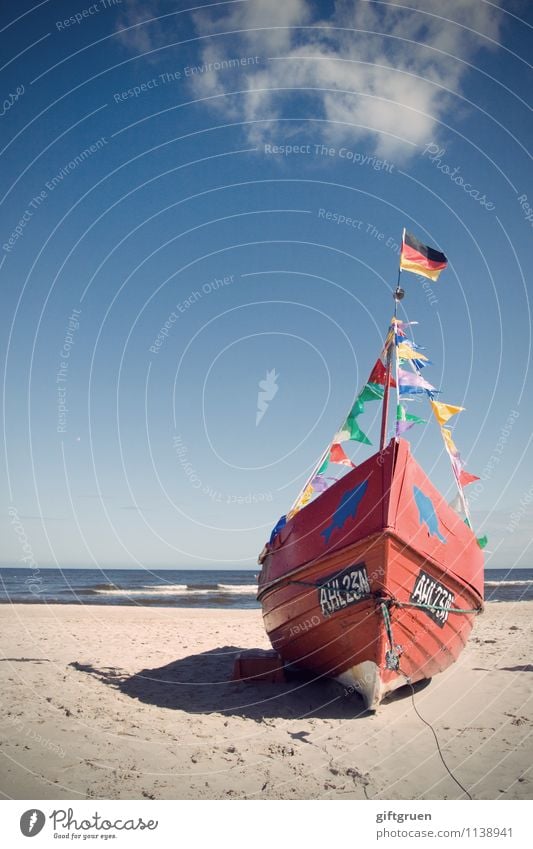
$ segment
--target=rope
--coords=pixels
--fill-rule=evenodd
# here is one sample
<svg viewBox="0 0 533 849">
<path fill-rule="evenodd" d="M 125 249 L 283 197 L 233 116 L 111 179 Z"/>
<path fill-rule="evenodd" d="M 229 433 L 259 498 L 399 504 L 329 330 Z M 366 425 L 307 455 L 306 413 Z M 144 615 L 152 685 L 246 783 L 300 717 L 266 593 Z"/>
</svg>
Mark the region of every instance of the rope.
<svg viewBox="0 0 533 849">
<path fill-rule="evenodd" d="M 411 687 L 411 698 L 414 710 L 418 717 L 432 732 L 440 759 L 447 772 L 455 783 L 472 802 L 473 798 L 470 793 L 455 776 L 445 761 L 435 729 L 430 722 L 425 719 L 420 713 L 415 703 L 414 694 L 415 696 L 415 690 L 410 678 L 401 670 L 400 670 L 406 679 L 406 683 Z"/>
<path fill-rule="evenodd" d="M 390 648 L 393 651 L 393 639 L 391 623 L 389 612 L 386 603 L 382 602 L 380 606 L 381 606 L 381 610 L 389 642 Z"/>
<path fill-rule="evenodd" d="M 397 607 L 404 608 L 410 607 L 424 609 L 446 611 L 450 613 L 467 614 L 478 614 L 482 612 L 483 608 L 468 609 L 451 608 L 440 606 L 408 602 L 401 602 L 394 600 L 393 602 Z"/>
</svg>

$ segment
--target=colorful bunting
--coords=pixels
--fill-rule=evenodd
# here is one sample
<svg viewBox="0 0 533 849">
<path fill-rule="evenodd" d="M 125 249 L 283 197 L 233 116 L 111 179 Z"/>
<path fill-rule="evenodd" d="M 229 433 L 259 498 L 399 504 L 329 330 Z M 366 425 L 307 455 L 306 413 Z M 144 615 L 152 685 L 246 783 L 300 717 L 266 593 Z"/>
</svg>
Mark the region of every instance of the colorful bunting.
<svg viewBox="0 0 533 849">
<path fill-rule="evenodd" d="M 468 507 L 463 488 L 480 478 L 465 470 L 464 463 L 452 437 L 452 431 L 445 426 L 451 417 L 464 410 L 462 407 L 435 400 L 434 395 L 440 391 L 422 377 L 420 370 L 431 363 L 420 347 L 407 338 L 403 328 L 416 322 L 403 322 L 393 317 L 391 322 L 381 357 L 375 362 L 368 380 L 356 398 L 344 425 L 335 435 L 319 467 L 305 487 L 291 511 L 286 515 L 288 520 L 309 503 L 315 495 L 325 492 L 337 479 L 323 474 L 330 463 L 357 468 L 340 444 L 351 439 L 368 445 L 372 444 L 358 424 L 358 418 L 364 411 L 367 402 L 384 400 L 387 369 L 383 361 L 385 354 L 390 354 L 392 345 L 396 345 L 396 379 L 389 373 L 389 386 L 397 389 L 399 397 L 425 393 L 429 396 L 433 414 L 437 420 L 458 486 L 458 496 L 455 503 L 450 505 L 464 518 L 466 525 L 471 528 Z M 404 238 L 403 251 L 413 240 L 421 249 L 421 256 L 426 265 L 426 276 L 436 279 L 438 274 L 436 254 L 442 258 L 441 268 L 445 267 L 447 258 L 432 249 L 422 245 L 408 235 Z M 396 436 L 402 435 L 417 423 L 426 423 L 425 419 L 409 414 L 402 403 L 397 404 Z M 286 517 L 282 517 L 273 532 L 271 539 L 277 534 L 283 525 Z M 487 545 L 487 536 L 476 539 L 482 549 Z M 407 360 L 410 364 L 409 371 L 398 366 L 398 362 Z M 411 270 L 408 259 L 401 267 Z M 420 257 L 413 260 L 417 265 Z M 425 273 L 417 267 L 418 273 Z"/>
<path fill-rule="evenodd" d="M 444 426 L 451 417 L 464 410 L 464 408 L 459 406 L 453 405 L 438 401 L 431 400 L 430 403 L 435 417 L 440 425 Z"/>
<path fill-rule="evenodd" d="M 448 453 L 459 490 L 459 496 L 462 502 L 463 508 L 463 513 L 466 515 L 465 522 L 470 529 L 473 529 L 469 518 L 467 502 L 463 490 L 464 487 L 475 480 L 480 480 L 477 476 L 471 474 L 465 471 L 464 467 L 464 463 L 458 450 L 451 436 L 451 432 L 448 428 L 441 426 L 441 432 L 447 453 Z M 438 413 L 449 418 L 461 409 L 450 405 L 442 404 L 443 410 L 434 410 L 437 420 L 439 420 Z M 484 548 L 487 542 L 486 537 L 481 537 L 482 545 L 478 539 L 481 548 Z"/>
<path fill-rule="evenodd" d="M 347 456 L 342 447 L 339 443 L 333 443 L 331 447 L 329 458 L 331 463 L 340 464 L 355 468 L 355 465 L 348 456 Z"/>
</svg>

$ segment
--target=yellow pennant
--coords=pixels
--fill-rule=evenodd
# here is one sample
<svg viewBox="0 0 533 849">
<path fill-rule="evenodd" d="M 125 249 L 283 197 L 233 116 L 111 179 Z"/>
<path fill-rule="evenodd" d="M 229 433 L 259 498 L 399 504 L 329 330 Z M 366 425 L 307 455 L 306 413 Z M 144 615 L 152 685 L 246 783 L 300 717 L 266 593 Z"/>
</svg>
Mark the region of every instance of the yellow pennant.
<svg viewBox="0 0 533 849">
<path fill-rule="evenodd" d="M 400 343 L 397 347 L 397 357 L 408 360 L 418 360 L 427 361 L 428 359 L 426 356 L 416 351 L 409 345 L 405 343 Z"/>
<path fill-rule="evenodd" d="M 451 435 L 451 431 L 447 428 L 441 426 L 441 432 L 446 446 L 450 454 L 455 455 L 459 453 L 454 443 Z"/>
<path fill-rule="evenodd" d="M 312 485 L 308 484 L 298 500 L 294 507 L 287 515 L 288 519 L 292 518 L 297 512 L 308 504 L 312 497 L 314 492 Z"/>
<path fill-rule="evenodd" d="M 435 417 L 441 426 L 444 426 L 451 417 L 464 410 L 463 407 L 432 400 L 430 403 Z"/>
</svg>

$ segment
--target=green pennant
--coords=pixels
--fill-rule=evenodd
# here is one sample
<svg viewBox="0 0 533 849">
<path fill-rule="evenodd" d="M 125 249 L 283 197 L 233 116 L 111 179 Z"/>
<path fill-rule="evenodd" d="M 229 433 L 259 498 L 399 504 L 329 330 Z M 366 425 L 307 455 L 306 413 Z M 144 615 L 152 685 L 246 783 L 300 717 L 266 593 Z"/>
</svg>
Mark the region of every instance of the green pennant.
<svg viewBox="0 0 533 849">
<path fill-rule="evenodd" d="M 325 471 L 329 463 L 330 451 L 329 449 L 323 462 L 320 467 L 315 474 L 319 475 L 324 471 Z"/>
<path fill-rule="evenodd" d="M 367 383 L 362 390 L 358 396 L 357 400 L 363 403 L 367 401 L 382 400 L 384 396 L 384 387 L 379 384 L 371 383 Z"/>
<path fill-rule="evenodd" d="M 372 443 L 360 428 L 357 422 L 356 417 L 350 415 L 347 420 L 345 427 L 349 430 L 350 434 L 350 439 L 356 441 L 366 444 L 371 445 Z"/>
<path fill-rule="evenodd" d="M 364 412 L 364 403 L 361 397 L 361 393 L 356 399 L 348 416 L 348 418 L 355 418 Z"/>
<path fill-rule="evenodd" d="M 427 423 L 427 421 L 417 416 L 407 413 L 405 407 L 401 404 L 397 404 L 397 421 L 406 421 L 414 423 Z"/>
<path fill-rule="evenodd" d="M 483 537 L 477 538 L 477 542 L 478 546 L 482 549 L 484 549 L 488 543 L 488 537 L 485 535 L 481 536 Z"/>
</svg>

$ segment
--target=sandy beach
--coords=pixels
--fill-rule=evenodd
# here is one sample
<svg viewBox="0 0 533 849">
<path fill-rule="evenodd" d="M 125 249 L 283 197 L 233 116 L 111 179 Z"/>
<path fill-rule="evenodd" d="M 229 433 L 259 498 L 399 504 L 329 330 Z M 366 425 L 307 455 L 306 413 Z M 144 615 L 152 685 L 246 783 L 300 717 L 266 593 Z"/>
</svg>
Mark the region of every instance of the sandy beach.
<svg viewBox="0 0 533 849">
<path fill-rule="evenodd" d="M 388 702 L 374 715 L 364 714 L 357 696 L 346 696 L 335 682 L 305 682 L 249 685 L 230 681 L 235 655 L 244 648 L 269 648 L 259 610 L 229 611 L 167 608 L 21 605 L 1 605 L 2 654 L 0 666 L 2 701 L 0 790 L 4 798 L 308 799 L 429 799 L 462 798 L 462 793 L 447 772 L 439 756 L 433 734 L 417 715 L 410 695 Z M 475 799 L 530 799 L 533 795 L 532 696 L 533 692 L 532 631 L 533 602 L 489 604 L 458 663 L 413 696 L 419 712 L 435 728 L 447 765 Z"/>
</svg>

